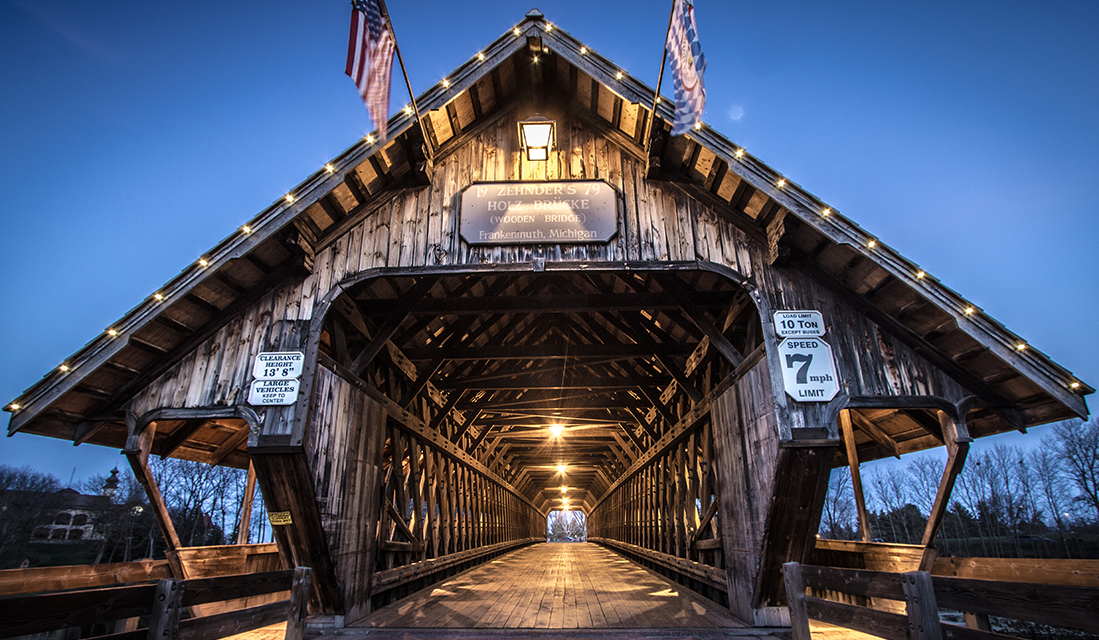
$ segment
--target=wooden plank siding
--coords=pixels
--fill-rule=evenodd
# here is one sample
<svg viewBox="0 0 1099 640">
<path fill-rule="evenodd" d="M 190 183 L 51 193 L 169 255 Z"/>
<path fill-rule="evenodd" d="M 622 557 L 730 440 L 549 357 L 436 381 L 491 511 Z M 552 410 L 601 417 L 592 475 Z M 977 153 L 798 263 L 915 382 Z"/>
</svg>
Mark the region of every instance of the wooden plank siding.
<svg viewBox="0 0 1099 640">
<path fill-rule="evenodd" d="M 306 278 L 293 278 L 274 289 L 135 396 L 130 405 L 135 414 L 162 407 L 196 407 L 244 403 L 254 355 L 265 350 L 304 348 L 308 324 L 326 295 L 343 279 L 369 269 L 470 267 L 481 269 L 533 261 L 588 263 L 628 261 L 659 262 L 701 261 L 703 268 L 725 269 L 752 282 L 760 310 L 818 308 L 825 318 L 840 374 L 850 395 L 936 395 L 957 403 L 967 392 L 896 338 L 797 269 L 771 267 L 767 249 L 711 206 L 686 195 L 670 184 L 645 180 L 643 163 L 625 150 L 601 138 L 593 128 L 578 120 L 558 122 L 562 142 L 550 158 L 551 173 L 563 179 L 602 179 L 619 190 L 619 234 L 608 244 L 471 246 L 458 236 L 460 192 L 478 179 L 532 179 L 541 171 L 520 158 L 512 117 L 506 117 L 445 157 L 438 158 L 431 186 L 403 191 L 317 252 L 314 272 Z M 790 439 L 789 429 L 822 426 L 823 404 L 795 404 L 777 393 L 783 438 Z M 769 354 L 775 345 L 769 314 L 763 314 Z M 264 432 L 273 433 L 270 419 Z M 779 381 L 776 367 L 771 382 Z"/>
<path fill-rule="evenodd" d="M 694 562 L 726 571 L 728 593 L 700 582 L 698 588 L 727 603 L 746 622 L 767 622 L 782 588 L 777 566 L 802 552 L 803 542 L 786 544 L 764 535 L 776 512 L 771 500 L 781 475 L 812 457 L 814 466 L 794 493 L 812 507 L 812 483 L 832 462 L 830 445 L 839 435 L 821 403 L 796 404 L 783 394 L 771 310 L 816 308 L 823 314 L 845 393 L 858 396 L 935 395 L 955 404 L 967 394 L 965 389 L 903 342 L 798 269 L 773 265 L 767 237 L 745 231 L 728 213 L 672 184 L 645 179 L 645 162 L 579 117 L 558 120 L 559 142 L 548 163 L 529 163 L 521 158 L 514 129 L 516 112 L 503 108 L 497 120 L 437 157 L 429 186 L 403 189 L 317 246 L 312 274 L 287 278 L 134 396 L 128 406 L 137 415 L 162 407 L 211 407 L 244 403 L 252 361 L 260 351 L 301 350 L 308 354 L 302 394 L 295 406 L 265 408 L 262 432 L 251 434 L 248 445 L 252 458 L 270 458 L 255 469 L 272 509 L 311 508 L 303 511 L 301 527 L 278 538 L 289 562 L 314 568 L 313 609 L 361 617 L 371 608 L 370 575 L 432 559 L 539 535 L 538 511 L 481 471 L 454 456 L 408 425 L 436 424 L 447 439 L 462 423 L 435 420 L 445 398 L 430 386 L 406 408 L 394 405 L 419 372 L 401 363 L 401 354 L 382 349 L 392 375 L 354 384 L 318 362 L 321 325 L 344 289 L 375 274 L 405 273 L 411 276 L 531 270 L 536 258 L 557 271 L 579 273 L 592 268 L 626 271 L 639 268 L 712 271 L 744 286 L 761 318 L 762 360 L 714 402 L 717 419 L 703 419 L 623 484 L 612 474 L 608 501 L 591 515 L 597 536 L 665 555 L 663 566 Z M 461 190 L 480 180 L 539 180 L 548 178 L 605 180 L 618 192 L 618 234 L 607 244 L 473 246 L 458 237 Z M 823 434 L 817 450 L 780 451 L 780 443 L 793 442 L 802 428 Z M 680 396 L 664 410 L 669 423 L 699 407 Z M 461 446 L 482 441 L 481 427 L 462 428 Z M 378 401 L 367 396 L 387 397 L 390 422 L 377 419 Z M 707 528 L 698 529 L 704 512 L 716 500 L 720 503 Z M 801 532 L 814 524 L 811 508 L 807 517 L 788 524 Z M 247 466 L 244 443 L 226 463 Z M 209 452 L 182 449 L 180 456 L 209 461 Z M 606 469 L 617 476 L 631 466 L 631 457 Z M 361 536 L 362 527 L 379 527 L 375 535 Z M 503 451 L 492 464 L 505 465 Z M 614 456 L 633 455 L 626 446 Z M 286 489 L 281 473 L 293 476 Z"/>
</svg>

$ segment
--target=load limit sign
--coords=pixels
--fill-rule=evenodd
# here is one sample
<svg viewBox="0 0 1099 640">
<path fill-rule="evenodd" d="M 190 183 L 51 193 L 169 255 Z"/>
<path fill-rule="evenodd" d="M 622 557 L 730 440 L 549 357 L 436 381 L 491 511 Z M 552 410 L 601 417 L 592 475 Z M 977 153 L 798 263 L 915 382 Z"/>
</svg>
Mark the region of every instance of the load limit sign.
<svg viewBox="0 0 1099 640">
<path fill-rule="evenodd" d="M 813 311 L 775 312 L 776 325 L 788 331 L 778 331 L 786 337 L 779 345 L 778 349 L 785 390 L 788 395 L 797 402 L 829 402 L 839 393 L 839 382 L 831 347 L 821 336 L 826 332 L 819 312 Z"/>
</svg>

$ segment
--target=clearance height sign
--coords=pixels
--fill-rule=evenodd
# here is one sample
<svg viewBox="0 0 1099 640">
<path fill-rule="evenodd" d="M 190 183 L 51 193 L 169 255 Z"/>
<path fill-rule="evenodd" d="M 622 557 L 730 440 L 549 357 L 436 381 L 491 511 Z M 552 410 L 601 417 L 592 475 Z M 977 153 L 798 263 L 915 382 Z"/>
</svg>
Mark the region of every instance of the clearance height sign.
<svg viewBox="0 0 1099 640">
<path fill-rule="evenodd" d="M 823 338 L 825 331 L 822 315 L 816 311 L 780 311 L 775 313 L 775 324 L 778 335 L 784 338 L 778 348 L 785 391 L 796 402 L 829 402 L 839 393 L 839 382 L 831 347 Z"/>
<path fill-rule="evenodd" d="M 460 234 L 469 244 L 559 244 L 608 242 L 617 232 L 617 194 L 613 187 L 602 181 L 558 181 L 541 182 L 475 183 L 462 192 Z"/>
<path fill-rule="evenodd" d="M 249 388 L 248 404 L 255 406 L 276 406 L 293 404 L 297 399 L 300 387 L 300 378 L 303 372 L 304 356 L 303 352 L 267 352 L 258 354 L 253 364 L 253 375 L 254 379 Z"/>
</svg>

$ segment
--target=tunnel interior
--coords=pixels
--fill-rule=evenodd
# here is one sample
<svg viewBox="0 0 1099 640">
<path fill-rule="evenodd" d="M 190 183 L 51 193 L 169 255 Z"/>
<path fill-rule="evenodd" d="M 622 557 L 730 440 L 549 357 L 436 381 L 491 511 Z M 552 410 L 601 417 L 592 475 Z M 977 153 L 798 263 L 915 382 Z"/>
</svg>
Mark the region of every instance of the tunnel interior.
<svg viewBox="0 0 1099 640">
<path fill-rule="evenodd" d="M 352 373 L 498 474 L 544 513 L 566 507 L 588 513 L 611 485 L 734 368 L 709 342 L 715 330 L 743 355 L 762 345 L 759 314 L 745 288 L 723 276 L 705 271 L 580 271 L 572 272 L 536 272 L 374 277 L 347 288 L 328 311 L 320 339 L 321 358 Z"/>
</svg>

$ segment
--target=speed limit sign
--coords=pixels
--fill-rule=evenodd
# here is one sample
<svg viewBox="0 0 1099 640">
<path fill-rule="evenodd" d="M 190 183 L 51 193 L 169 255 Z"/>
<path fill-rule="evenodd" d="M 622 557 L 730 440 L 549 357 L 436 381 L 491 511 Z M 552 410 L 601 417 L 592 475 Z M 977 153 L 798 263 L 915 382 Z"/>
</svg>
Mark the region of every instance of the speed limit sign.
<svg viewBox="0 0 1099 640">
<path fill-rule="evenodd" d="M 778 349 L 785 390 L 788 395 L 797 402 L 828 402 L 838 394 L 839 386 L 834 359 L 830 345 L 821 338 L 804 337 L 800 338 L 790 337 L 780 343 Z"/>
</svg>

